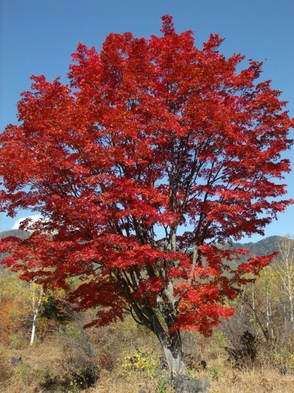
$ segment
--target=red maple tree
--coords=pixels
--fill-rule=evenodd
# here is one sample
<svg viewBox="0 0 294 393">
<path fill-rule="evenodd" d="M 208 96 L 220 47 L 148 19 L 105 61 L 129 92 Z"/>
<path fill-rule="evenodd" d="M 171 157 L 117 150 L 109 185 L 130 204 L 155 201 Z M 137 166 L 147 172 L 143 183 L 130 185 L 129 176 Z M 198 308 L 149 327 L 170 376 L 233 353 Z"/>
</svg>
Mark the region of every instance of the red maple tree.
<svg viewBox="0 0 294 393">
<path fill-rule="evenodd" d="M 106 39 L 100 53 L 79 43 L 70 66 L 68 87 L 57 79 L 50 83 L 42 76 L 33 76 L 32 91 L 24 92 L 18 106 L 19 125 L 9 125 L 0 136 L 0 156 L 2 183 L 0 198 L 1 211 L 13 217 L 19 208 L 41 213 L 42 218 L 35 222 L 25 221 L 21 227 L 33 232 L 27 240 L 5 239 L 1 247 L 10 253 L 3 263 L 21 273 L 22 278 L 43 283 L 45 287 L 68 287 L 68 279 L 76 277 L 81 284 L 68 295 L 80 310 L 97 308 L 97 317 L 90 325 L 100 326 L 123 318 L 126 312 L 131 313 L 135 320 L 150 329 L 158 337 L 172 374 L 185 373 L 180 330 L 193 328 L 208 336 L 221 319 L 231 316 L 233 312 L 227 301 L 237 296 L 239 288 L 269 263 L 273 255 L 250 258 L 245 262 L 235 263 L 245 251 L 228 249 L 220 246 L 256 233 L 262 234 L 264 227 L 293 201 L 281 199 L 286 191 L 280 180 L 290 170 L 289 161 L 281 157 L 281 153 L 289 148 L 292 142 L 287 136 L 293 121 L 283 109 L 286 103 L 279 100 L 280 92 L 271 88 L 269 81 L 259 82 L 262 63 L 251 60 L 242 68 L 244 56 L 237 54 L 227 58 L 217 51 L 223 39 L 213 34 L 200 50 L 195 47 L 192 31 L 176 33 L 170 16 L 166 15 L 163 19 L 162 37 L 136 38 L 130 33 L 110 34 Z"/>
</svg>

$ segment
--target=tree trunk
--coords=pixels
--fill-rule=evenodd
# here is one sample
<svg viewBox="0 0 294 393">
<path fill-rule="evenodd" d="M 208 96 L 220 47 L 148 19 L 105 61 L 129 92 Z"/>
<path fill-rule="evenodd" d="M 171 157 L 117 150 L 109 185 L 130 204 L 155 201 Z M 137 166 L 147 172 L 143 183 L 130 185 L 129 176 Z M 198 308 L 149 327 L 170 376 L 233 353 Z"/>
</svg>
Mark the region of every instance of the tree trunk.
<svg viewBox="0 0 294 393">
<path fill-rule="evenodd" d="M 161 343 L 163 350 L 168 367 L 171 378 L 174 378 L 175 376 L 182 375 L 186 375 L 187 371 L 186 365 L 184 361 L 183 356 L 181 351 L 177 353 L 177 351 L 173 350 L 171 350 L 167 344 L 163 343 L 162 344 Z"/>
<path fill-rule="evenodd" d="M 31 346 L 34 342 L 36 329 L 37 318 L 39 310 L 41 305 L 43 293 L 43 289 L 44 288 L 40 287 L 39 298 L 36 305 L 35 292 L 35 287 L 33 287 L 32 290 L 32 300 L 33 318 L 31 334 L 30 343 Z"/>
<path fill-rule="evenodd" d="M 160 342 L 165 358 L 167 364 L 171 379 L 179 375 L 186 375 L 187 371 L 186 365 L 184 359 L 182 344 L 181 336 L 179 330 L 175 330 L 175 331 L 169 334 L 164 331 L 162 327 L 155 332 Z"/>
<path fill-rule="evenodd" d="M 157 337 L 161 345 L 170 375 L 171 379 L 178 375 L 185 375 L 187 371 L 184 359 L 180 329 L 174 328 L 174 323 L 176 320 L 176 304 L 178 300 L 174 295 L 173 283 L 170 281 L 166 287 L 163 294 L 161 293 L 157 294 L 157 305 L 162 318 L 160 319 L 151 305 L 147 296 L 144 299 L 145 303 L 138 304 L 132 296 L 132 294 L 129 289 L 129 282 L 133 277 L 125 279 L 119 271 L 115 271 L 116 276 L 122 286 L 123 291 L 126 293 L 128 299 L 132 305 L 132 309 L 131 314 L 135 321 L 145 326 L 153 332 Z M 153 271 L 150 272 L 150 277 L 155 276 Z M 134 271 L 134 275 L 139 273 Z M 133 278 L 133 282 L 137 281 Z"/>
<path fill-rule="evenodd" d="M 34 343 L 36 327 L 37 313 L 38 315 L 38 310 L 37 308 L 34 312 L 33 320 L 32 325 L 31 336 L 30 341 L 30 345 L 32 345 Z"/>
</svg>

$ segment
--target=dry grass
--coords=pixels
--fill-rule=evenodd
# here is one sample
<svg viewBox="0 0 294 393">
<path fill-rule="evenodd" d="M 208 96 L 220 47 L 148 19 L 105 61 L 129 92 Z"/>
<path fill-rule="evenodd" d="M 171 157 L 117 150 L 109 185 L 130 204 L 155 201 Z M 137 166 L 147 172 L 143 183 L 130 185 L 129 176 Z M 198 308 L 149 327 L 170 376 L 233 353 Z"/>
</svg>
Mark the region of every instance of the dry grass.
<svg viewBox="0 0 294 393">
<path fill-rule="evenodd" d="M 166 385 L 167 378 L 166 371 L 162 370 L 151 376 L 143 370 L 129 369 L 124 368 L 124 361 L 127 356 L 132 356 L 139 348 L 145 353 L 149 352 L 155 356 L 161 352 L 155 339 L 143 330 L 136 330 L 131 334 L 127 329 L 122 333 L 122 327 L 118 326 L 99 334 L 107 344 L 96 343 L 92 345 L 98 346 L 98 356 L 111 354 L 115 361 L 112 369 L 108 370 L 100 366 L 100 375 L 95 387 L 89 388 L 82 391 L 86 393 L 138 393 L 140 388 L 144 386 L 149 387 L 151 393 L 173 393 L 172 387 Z M 59 337 L 43 343 L 39 343 L 35 346 L 19 350 L 0 349 L 0 366 L 7 369 L 8 378 L 0 383 L 0 393 L 40 393 L 53 392 L 74 393 L 78 392 L 78 387 L 74 380 L 67 379 L 68 384 L 57 388 L 49 385 L 45 387 L 44 382 L 57 377 L 62 378 L 66 373 L 66 367 L 68 359 L 64 351 L 64 343 Z M 226 361 L 228 355 L 222 350 L 222 346 L 210 341 L 206 342 L 198 338 L 190 337 L 188 343 L 194 348 L 201 348 L 201 354 L 207 362 L 206 370 L 197 371 L 191 368 L 190 373 L 194 378 L 209 380 L 211 384 L 210 393 L 294 393 L 294 374 L 281 375 L 277 370 L 268 366 L 260 366 L 253 369 L 238 370 L 234 368 Z M 20 355 L 23 361 L 16 365 L 11 365 L 11 357 Z"/>
<path fill-rule="evenodd" d="M 281 375 L 277 372 L 272 370 L 261 370 L 243 371 L 233 370 L 228 368 L 223 370 L 223 374 L 216 379 L 212 379 L 209 371 L 198 374 L 196 378 L 210 380 L 211 386 L 209 393 L 268 393 L 272 392 L 277 393 L 294 393 L 294 375 Z M 135 378 L 127 381 L 115 379 L 110 375 L 104 374 L 99 381 L 98 386 L 87 390 L 90 393 L 138 393 L 140 388 L 143 386 L 149 387 L 151 392 L 160 392 L 160 390 L 156 390 L 157 385 L 156 385 L 155 381 L 147 381 L 143 382 L 141 378 Z M 169 388 L 163 392 L 173 393 L 173 389 Z"/>
</svg>

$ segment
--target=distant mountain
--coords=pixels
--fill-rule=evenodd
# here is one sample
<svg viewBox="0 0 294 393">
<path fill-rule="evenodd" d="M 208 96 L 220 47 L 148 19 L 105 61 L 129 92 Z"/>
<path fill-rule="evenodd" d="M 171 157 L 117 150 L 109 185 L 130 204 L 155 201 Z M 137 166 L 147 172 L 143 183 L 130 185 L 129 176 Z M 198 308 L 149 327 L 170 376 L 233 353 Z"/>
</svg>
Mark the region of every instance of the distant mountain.
<svg viewBox="0 0 294 393">
<path fill-rule="evenodd" d="M 0 232 L 0 239 L 7 237 L 13 236 L 25 240 L 23 239 L 27 239 L 30 235 L 30 233 L 29 232 L 18 229 L 12 230 L 14 229 Z"/>
<path fill-rule="evenodd" d="M 12 236 L 17 237 L 24 240 L 25 239 L 27 239 L 30 235 L 30 233 L 29 232 L 17 229 L 15 230 L 9 230 L 0 232 L 0 239 Z M 7 253 L 0 253 L 0 261 L 8 255 Z M 3 271 L 3 268 L 0 263 L 0 272 Z"/>
<path fill-rule="evenodd" d="M 257 242 L 239 243 L 234 243 L 231 248 L 238 248 L 247 249 L 251 252 L 249 253 L 253 256 L 256 256 L 267 255 L 279 250 L 279 240 L 282 238 L 279 236 L 271 236 Z"/>
</svg>

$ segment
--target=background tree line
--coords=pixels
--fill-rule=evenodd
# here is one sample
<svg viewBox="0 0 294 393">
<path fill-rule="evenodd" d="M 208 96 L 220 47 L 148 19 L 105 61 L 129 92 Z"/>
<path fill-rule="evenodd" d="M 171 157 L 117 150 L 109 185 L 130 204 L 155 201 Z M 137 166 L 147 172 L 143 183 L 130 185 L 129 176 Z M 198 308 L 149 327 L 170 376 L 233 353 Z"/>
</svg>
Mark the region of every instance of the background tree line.
<svg viewBox="0 0 294 393">
<path fill-rule="evenodd" d="M 260 274 L 258 278 L 250 284 L 240 289 L 240 296 L 232 302 L 236 312 L 232 318 L 223 322 L 220 329 L 216 329 L 217 333 L 221 331 L 228 340 L 229 352 L 238 366 L 248 366 L 253 362 L 257 362 L 258 357 L 267 352 L 269 361 L 283 373 L 294 369 L 294 239 L 289 236 L 284 237 L 273 236 L 255 243 L 237 244 L 232 245 L 249 249 L 252 256 L 266 254 L 278 250 L 279 254 Z M 62 326 L 70 324 L 77 318 L 68 303 L 63 300 L 65 296 L 64 291 L 60 290 L 43 294 L 41 287 L 33 282 L 29 283 L 19 279 L 17 275 L 9 270 L 0 269 L 0 339 L 7 347 L 18 349 L 25 347 L 32 343 L 32 332 L 36 315 L 37 302 L 39 302 L 36 324 L 36 337 L 38 341 L 48 338 Z M 248 353 L 248 348 L 242 339 L 245 332 L 249 332 L 254 338 L 254 354 L 253 359 L 249 359 L 252 354 Z M 11 231 L 11 234 L 23 237 L 27 235 L 21 231 Z M 80 317 L 78 327 L 82 329 L 82 317 Z M 0 237 L 7 236 L 7 232 L 1 232 Z"/>
</svg>

